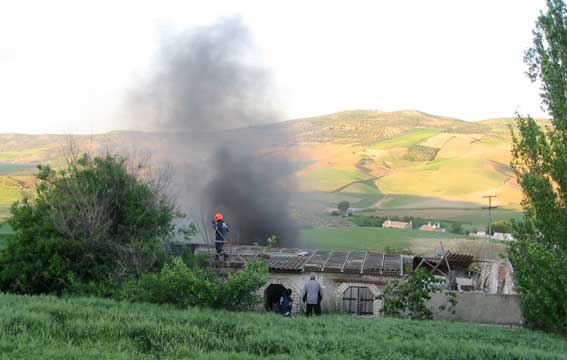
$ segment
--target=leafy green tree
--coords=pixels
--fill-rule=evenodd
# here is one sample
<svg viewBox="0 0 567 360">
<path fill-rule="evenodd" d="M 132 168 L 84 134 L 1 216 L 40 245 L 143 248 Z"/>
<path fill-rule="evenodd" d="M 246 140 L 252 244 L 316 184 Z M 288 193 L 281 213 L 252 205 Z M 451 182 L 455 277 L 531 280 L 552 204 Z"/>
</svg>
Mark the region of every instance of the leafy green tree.
<svg viewBox="0 0 567 360">
<path fill-rule="evenodd" d="M 542 129 L 532 117 L 517 117 L 517 131 L 513 131 L 513 156 L 512 165 L 523 191 L 524 220 L 514 222 L 514 233 L 518 240 L 510 246 L 510 257 L 515 269 L 516 286 L 521 296 L 524 316 L 527 325 L 557 332 L 567 333 L 567 239 L 567 29 L 566 25 L 567 17 L 566 6 L 562 0 L 547 0 L 547 10 L 539 15 L 534 32 L 533 46 L 525 52 L 525 61 L 529 69 L 527 73 L 531 80 L 540 82 L 542 102 L 552 117 L 551 123 Z"/>
<path fill-rule="evenodd" d="M 71 158 L 65 168 L 57 171 L 48 166 L 39 166 L 38 182 L 35 196 L 16 203 L 12 207 L 9 222 L 14 231 L 0 255 L 0 290 L 27 294 L 56 293 L 72 290 L 106 293 L 112 286 L 114 282 L 161 266 L 164 260 L 162 241 L 173 235 L 174 204 L 165 194 L 166 179 L 152 177 L 148 168 L 142 164 L 133 164 L 125 158 L 108 154 L 102 157 L 90 157 L 86 155 Z"/>
<path fill-rule="evenodd" d="M 450 231 L 451 233 L 460 234 L 464 233 L 464 229 L 462 224 L 458 222 L 454 222 L 452 223 L 451 224 Z"/>
<path fill-rule="evenodd" d="M 349 201 L 342 201 L 337 204 L 337 209 L 341 211 L 344 215 L 347 215 L 347 212 L 350 206 L 350 205 Z"/>
</svg>

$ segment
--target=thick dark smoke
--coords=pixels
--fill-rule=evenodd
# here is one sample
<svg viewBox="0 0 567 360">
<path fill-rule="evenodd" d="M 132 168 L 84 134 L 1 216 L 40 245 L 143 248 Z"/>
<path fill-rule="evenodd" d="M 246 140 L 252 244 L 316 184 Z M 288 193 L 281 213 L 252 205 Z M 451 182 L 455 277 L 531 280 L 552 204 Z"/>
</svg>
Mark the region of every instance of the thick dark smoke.
<svg viewBox="0 0 567 360">
<path fill-rule="evenodd" d="M 167 151 L 177 173 L 184 209 L 202 208 L 210 219 L 215 212 L 222 211 L 232 229 L 229 241 L 242 244 L 263 243 L 270 235 L 277 235 L 280 245 L 292 246 L 297 236 L 297 230 L 289 212 L 289 165 L 279 159 L 264 155 L 273 147 L 287 143 L 289 134 L 266 131 L 266 126 L 281 119 L 272 87 L 270 73 L 254 61 L 254 50 L 250 33 L 239 18 L 228 18 L 208 27 L 203 27 L 180 35 L 164 44 L 160 54 L 159 69 L 149 82 L 136 91 L 133 97 L 133 112 L 139 126 L 149 129 L 176 133 L 175 140 L 168 141 Z"/>
</svg>

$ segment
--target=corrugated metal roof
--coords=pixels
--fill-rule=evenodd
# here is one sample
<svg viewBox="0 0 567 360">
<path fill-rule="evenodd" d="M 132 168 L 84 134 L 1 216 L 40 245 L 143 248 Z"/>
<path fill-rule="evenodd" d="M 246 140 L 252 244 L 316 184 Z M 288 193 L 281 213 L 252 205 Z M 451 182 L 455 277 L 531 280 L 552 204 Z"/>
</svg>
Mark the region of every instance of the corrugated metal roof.
<svg viewBox="0 0 567 360">
<path fill-rule="evenodd" d="M 406 273 L 424 258 L 420 256 L 391 255 L 372 251 L 340 251 L 281 248 L 268 249 L 257 246 L 225 246 L 225 252 L 229 255 L 227 261 L 217 264 L 222 267 L 240 267 L 247 261 L 259 258 L 265 261 L 270 271 L 275 272 L 320 272 L 361 274 L 398 277 Z M 465 269 L 469 267 L 473 256 L 450 253 L 447 258 L 451 267 Z M 433 263 L 440 258 L 425 258 Z"/>
<path fill-rule="evenodd" d="M 303 265 L 306 261 L 305 257 L 295 256 L 274 256 L 269 259 L 265 260 L 266 264 L 270 270 L 277 271 L 284 271 L 301 272 L 303 268 Z"/>
</svg>

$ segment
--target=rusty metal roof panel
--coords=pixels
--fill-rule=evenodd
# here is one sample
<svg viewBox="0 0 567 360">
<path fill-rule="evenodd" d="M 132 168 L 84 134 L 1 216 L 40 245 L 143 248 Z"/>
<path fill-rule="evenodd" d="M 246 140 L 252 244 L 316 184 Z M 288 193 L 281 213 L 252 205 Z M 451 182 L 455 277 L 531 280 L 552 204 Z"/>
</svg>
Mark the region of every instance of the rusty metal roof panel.
<svg viewBox="0 0 567 360">
<path fill-rule="evenodd" d="M 363 270 L 362 269 L 367 252 L 350 252 L 349 256 L 345 264 L 344 268 L 344 272 L 347 273 L 359 273 Z"/>
<path fill-rule="evenodd" d="M 384 257 L 383 268 L 388 270 L 399 271 L 400 271 L 401 267 L 401 259 L 400 255 L 385 255 Z"/>
<path fill-rule="evenodd" d="M 337 251 L 339 252 L 333 252 L 324 267 L 323 271 L 328 272 L 334 272 L 338 273 L 342 272 L 343 269 L 350 253 L 348 252 L 343 252 Z"/>
<path fill-rule="evenodd" d="M 363 272 L 369 274 L 373 274 L 377 275 L 381 272 L 383 265 L 384 255 L 383 253 L 373 252 L 368 252 L 365 263 L 364 264 Z"/>
<path fill-rule="evenodd" d="M 305 271 L 322 271 L 323 268 L 332 253 L 331 251 L 320 251 L 318 250 L 312 255 L 306 263 L 305 266 Z"/>
<path fill-rule="evenodd" d="M 306 258 L 297 256 L 273 256 L 269 259 L 265 260 L 266 264 L 270 270 L 277 271 L 298 271 L 296 272 L 302 271 Z"/>
</svg>

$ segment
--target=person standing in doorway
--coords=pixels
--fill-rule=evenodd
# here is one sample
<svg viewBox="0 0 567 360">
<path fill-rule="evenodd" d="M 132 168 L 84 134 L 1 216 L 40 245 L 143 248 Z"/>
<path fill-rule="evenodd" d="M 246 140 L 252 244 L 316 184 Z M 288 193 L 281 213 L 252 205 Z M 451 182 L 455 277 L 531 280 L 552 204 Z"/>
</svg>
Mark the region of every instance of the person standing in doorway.
<svg viewBox="0 0 567 360">
<path fill-rule="evenodd" d="M 315 274 L 310 274 L 310 280 L 305 283 L 304 288 L 301 295 L 303 300 L 306 304 L 306 315 L 310 317 L 313 313 L 318 316 L 321 315 L 321 305 L 322 295 L 321 286 L 317 280 Z"/>
<path fill-rule="evenodd" d="M 285 316 L 291 316 L 292 306 L 293 299 L 291 298 L 292 290 L 290 289 L 286 289 L 282 294 L 281 299 L 280 297 L 279 307 L 280 313 L 284 315 Z"/>
</svg>

